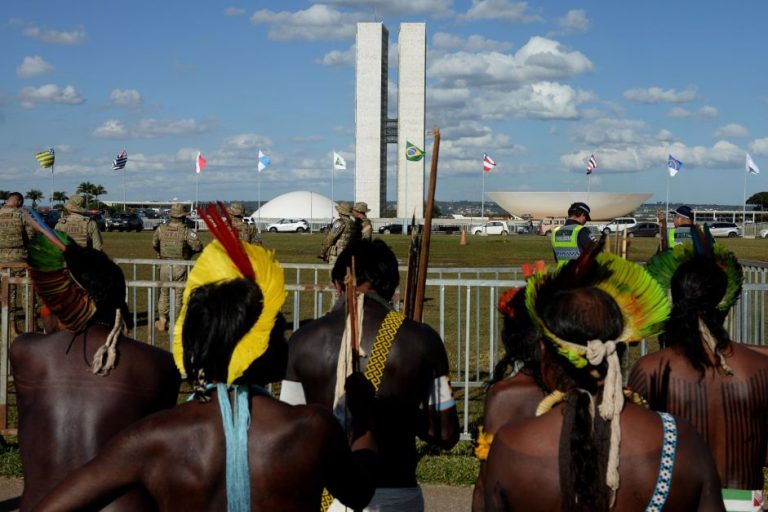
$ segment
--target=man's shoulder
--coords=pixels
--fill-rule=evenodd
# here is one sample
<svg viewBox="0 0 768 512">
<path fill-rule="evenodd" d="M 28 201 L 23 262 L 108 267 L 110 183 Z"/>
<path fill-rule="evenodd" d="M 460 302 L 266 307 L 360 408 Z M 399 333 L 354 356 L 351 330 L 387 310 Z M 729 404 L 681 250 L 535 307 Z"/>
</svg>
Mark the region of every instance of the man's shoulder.
<svg viewBox="0 0 768 512">
<path fill-rule="evenodd" d="M 10 345 L 9 351 L 9 355 L 12 361 L 25 357 L 32 352 L 36 352 L 39 350 L 48 350 L 46 340 L 49 337 L 44 334 L 40 333 L 24 333 L 15 338 Z"/>
</svg>

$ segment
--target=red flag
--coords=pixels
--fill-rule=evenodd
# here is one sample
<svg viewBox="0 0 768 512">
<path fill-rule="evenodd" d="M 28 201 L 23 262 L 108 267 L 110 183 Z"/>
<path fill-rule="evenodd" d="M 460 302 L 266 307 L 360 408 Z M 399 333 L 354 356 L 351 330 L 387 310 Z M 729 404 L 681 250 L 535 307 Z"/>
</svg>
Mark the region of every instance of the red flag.
<svg viewBox="0 0 768 512">
<path fill-rule="evenodd" d="M 484 172 L 490 172 L 492 168 L 496 166 L 496 162 L 492 159 L 486 154 L 484 154 L 483 161 L 483 168 Z"/>
<path fill-rule="evenodd" d="M 201 173 L 202 171 L 205 167 L 207 163 L 207 162 L 204 158 L 201 152 L 198 152 L 196 160 L 196 173 Z"/>
</svg>

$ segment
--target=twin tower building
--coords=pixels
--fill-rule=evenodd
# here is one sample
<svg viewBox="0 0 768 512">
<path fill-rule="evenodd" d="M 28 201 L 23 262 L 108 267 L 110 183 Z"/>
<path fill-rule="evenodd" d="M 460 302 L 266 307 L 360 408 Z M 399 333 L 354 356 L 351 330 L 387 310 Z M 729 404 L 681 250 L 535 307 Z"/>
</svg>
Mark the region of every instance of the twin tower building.
<svg viewBox="0 0 768 512">
<path fill-rule="evenodd" d="M 356 39 L 355 134 L 355 201 L 367 201 L 370 210 L 369 217 L 378 218 L 385 214 L 387 193 L 387 144 L 396 144 L 397 178 L 397 218 L 424 217 L 424 174 L 426 157 L 416 162 L 406 159 L 406 147 L 407 141 L 425 151 L 426 27 L 425 23 L 401 23 L 398 41 L 397 114 L 395 119 L 388 117 L 389 51 L 389 32 L 382 23 L 358 23 Z"/>
</svg>

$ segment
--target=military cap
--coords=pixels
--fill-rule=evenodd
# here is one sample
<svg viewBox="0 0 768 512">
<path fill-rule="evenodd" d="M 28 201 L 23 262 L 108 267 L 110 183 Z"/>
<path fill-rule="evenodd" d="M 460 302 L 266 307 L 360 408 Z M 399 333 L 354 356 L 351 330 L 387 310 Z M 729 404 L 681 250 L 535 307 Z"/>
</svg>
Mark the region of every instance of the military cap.
<svg viewBox="0 0 768 512">
<path fill-rule="evenodd" d="M 235 203 L 231 203 L 228 209 L 228 211 L 232 216 L 239 217 L 243 217 L 245 212 L 244 208 L 242 204 L 237 202 Z"/>
<path fill-rule="evenodd" d="M 340 202 L 335 207 L 338 213 L 348 216 L 352 214 L 352 208 L 349 202 Z"/>
<path fill-rule="evenodd" d="M 170 217 L 175 218 L 183 218 L 187 216 L 187 212 L 182 204 L 176 203 L 172 205 L 170 212 Z"/>
<path fill-rule="evenodd" d="M 65 204 L 64 207 L 68 212 L 81 214 L 86 212 L 85 205 L 84 207 L 85 202 L 84 198 L 80 195 L 72 195 Z"/>
<path fill-rule="evenodd" d="M 353 210 L 360 213 L 366 213 L 370 211 L 366 202 L 356 202 L 353 207 Z"/>
</svg>

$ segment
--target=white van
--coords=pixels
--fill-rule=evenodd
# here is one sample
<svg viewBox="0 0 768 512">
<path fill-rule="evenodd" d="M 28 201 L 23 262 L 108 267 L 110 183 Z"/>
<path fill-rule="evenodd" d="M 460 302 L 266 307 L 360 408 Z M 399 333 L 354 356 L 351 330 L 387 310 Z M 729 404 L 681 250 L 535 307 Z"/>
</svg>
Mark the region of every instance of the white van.
<svg viewBox="0 0 768 512">
<path fill-rule="evenodd" d="M 560 226 L 564 225 L 567 219 L 564 217 L 546 217 L 541 220 L 538 226 L 537 231 L 539 235 L 549 236 L 554 228 Z"/>
<path fill-rule="evenodd" d="M 638 222 L 635 217 L 618 217 L 605 224 L 600 224 L 598 227 L 599 232 L 607 234 L 617 231 L 622 232 L 626 229 L 628 229 L 636 227 Z"/>
</svg>

